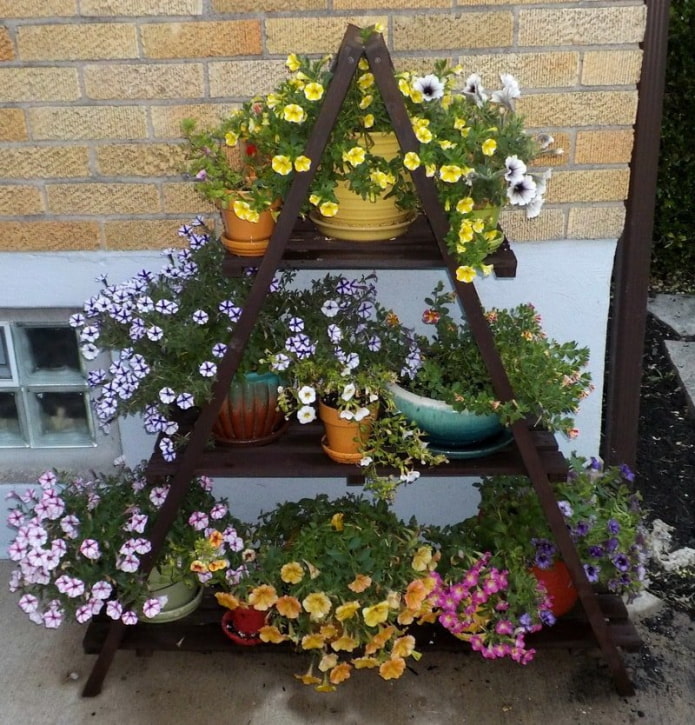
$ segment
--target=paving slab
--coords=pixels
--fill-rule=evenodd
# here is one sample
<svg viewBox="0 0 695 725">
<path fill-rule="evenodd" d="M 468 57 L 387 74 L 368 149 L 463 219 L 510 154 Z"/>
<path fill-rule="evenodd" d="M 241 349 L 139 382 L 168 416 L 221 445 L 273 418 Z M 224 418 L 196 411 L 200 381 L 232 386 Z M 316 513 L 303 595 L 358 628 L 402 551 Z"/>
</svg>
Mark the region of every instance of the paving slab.
<svg viewBox="0 0 695 725">
<path fill-rule="evenodd" d="M 647 309 L 665 324 L 672 328 L 679 337 L 695 337 L 695 295 L 675 295 L 659 294 L 649 301 Z"/>
<path fill-rule="evenodd" d="M 695 411 L 695 342 L 666 340 L 665 343 L 668 354 L 675 368 L 689 400 L 691 411 Z"/>
</svg>

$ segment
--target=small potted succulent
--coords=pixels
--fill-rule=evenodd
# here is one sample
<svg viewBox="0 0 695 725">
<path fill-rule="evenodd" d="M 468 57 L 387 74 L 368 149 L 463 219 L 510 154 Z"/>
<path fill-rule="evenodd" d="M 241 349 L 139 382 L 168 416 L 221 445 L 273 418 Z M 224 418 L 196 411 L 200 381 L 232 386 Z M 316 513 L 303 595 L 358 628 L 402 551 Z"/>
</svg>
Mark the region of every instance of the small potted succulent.
<svg viewBox="0 0 695 725">
<path fill-rule="evenodd" d="M 547 337 L 542 328 L 540 317 L 530 303 L 511 309 L 490 309 L 486 314 L 501 359 L 515 394 L 514 400 L 503 402 L 497 399 L 477 344 L 469 327 L 453 319 L 450 310 L 455 295 L 444 291 L 440 281 L 427 301 L 422 321 L 435 327 L 433 336 L 419 336 L 418 341 L 422 357 L 420 366 L 413 377 L 391 387 L 397 407 L 415 420 L 422 429 L 430 433 L 432 440 L 439 448 L 455 450 L 497 437 L 501 427 L 527 417 L 534 424 L 575 437 L 573 416 L 581 399 L 591 390 L 590 374 L 583 369 L 588 362 L 589 351 L 573 342 L 560 343 Z"/>
<path fill-rule="evenodd" d="M 8 549 L 9 558 L 17 564 L 10 577 L 10 590 L 20 593 L 19 605 L 32 621 L 54 629 L 69 618 L 84 624 L 100 613 L 133 626 L 140 620 L 147 622 L 167 621 L 187 614 L 199 604 L 202 591 L 190 568 L 195 543 L 202 534 L 213 535 L 233 544 L 229 556 L 236 557 L 238 535 L 236 525 L 225 501 L 213 497 L 210 479 L 200 477 L 192 483 L 150 575 L 141 572 L 141 558 L 151 550 L 148 529 L 168 494 L 169 482 L 149 483 L 144 476 L 142 467 L 131 469 L 121 464 L 114 473 L 85 477 L 52 471 L 45 472 L 39 479 L 39 487 L 14 496 L 8 522 L 17 532 Z"/>
<path fill-rule="evenodd" d="M 418 658 L 414 637 L 406 632 L 408 626 L 419 621 L 433 621 L 434 615 L 427 597 L 436 583 L 432 575 L 437 563 L 431 547 L 423 544 L 417 524 L 400 521 L 384 503 L 348 496 L 331 501 L 324 494 L 315 498 L 286 503 L 263 515 L 255 532 L 257 556 L 246 577 L 236 584 L 227 585 L 228 593 L 217 594 L 219 603 L 234 610 L 242 604 L 264 613 L 266 621 L 257 634 L 261 641 L 274 644 L 287 643 L 312 656 L 307 673 L 297 676 L 300 681 L 321 691 L 331 691 L 358 669 L 375 669 L 384 680 L 394 679 L 403 675 L 408 657 Z"/>
</svg>

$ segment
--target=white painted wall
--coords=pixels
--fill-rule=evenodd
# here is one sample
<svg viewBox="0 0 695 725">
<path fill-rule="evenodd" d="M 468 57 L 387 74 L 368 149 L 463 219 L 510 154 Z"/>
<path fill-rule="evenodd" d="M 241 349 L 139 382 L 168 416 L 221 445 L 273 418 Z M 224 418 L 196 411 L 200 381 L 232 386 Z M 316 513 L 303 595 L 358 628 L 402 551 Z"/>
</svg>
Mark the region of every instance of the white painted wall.
<svg viewBox="0 0 695 725">
<path fill-rule="evenodd" d="M 601 426 L 601 400 L 609 290 L 616 240 L 597 240 L 581 242 L 562 240 L 556 241 L 517 244 L 514 249 L 519 262 L 517 277 L 512 280 L 483 279 L 477 287 L 484 306 L 510 307 L 523 302 L 533 302 L 541 315 L 546 333 L 559 340 L 574 340 L 591 348 L 590 366 L 596 389 L 583 403 L 577 419 L 580 436 L 571 442 L 559 437 L 560 448 L 566 453 L 576 452 L 585 456 L 598 455 Z M 164 262 L 158 252 L 81 252 L 53 254 L 4 253 L 0 255 L 0 320 L 5 308 L 78 307 L 98 289 L 97 276 L 106 272 L 115 283 L 133 275 L 142 267 L 157 271 Z M 268 510 L 277 502 L 323 492 L 338 496 L 349 490 L 342 479 L 263 479 L 237 480 L 225 479 L 217 482 L 217 492 L 228 497 L 234 512 L 242 519 L 251 520 L 262 510 Z M 470 516 L 477 504 L 477 492 L 466 482 L 436 477 L 423 479 L 399 492 L 395 509 L 401 516 L 416 514 L 419 521 L 426 523 L 448 523 Z M 379 273 L 381 296 L 384 304 L 395 307 L 406 324 L 414 325 L 419 319 L 424 306 L 423 299 L 432 289 L 438 279 L 446 278 L 445 272 L 392 270 Z M 121 422 L 120 429 L 123 451 L 130 465 L 150 455 L 153 439 L 142 431 L 137 419 L 132 418 Z M 4 525 L 4 515 L 0 527 L 0 558 L 4 556 L 12 531 Z M 0 484 L 0 514 L 7 505 L 3 495 L 14 485 L 31 483 L 26 480 Z"/>
</svg>

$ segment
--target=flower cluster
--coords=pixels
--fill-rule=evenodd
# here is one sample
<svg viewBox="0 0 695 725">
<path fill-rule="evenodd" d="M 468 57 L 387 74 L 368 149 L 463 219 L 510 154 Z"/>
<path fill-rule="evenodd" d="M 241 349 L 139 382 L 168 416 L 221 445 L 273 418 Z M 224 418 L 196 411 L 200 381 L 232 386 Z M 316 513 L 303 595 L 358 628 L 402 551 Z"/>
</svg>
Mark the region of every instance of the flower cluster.
<svg viewBox="0 0 695 725">
<path fill-rule="evenodd" d="M 625 466 L 606 466 L 598 459 L 573 456 L 570 462 L 570 470 L 566 481 L 553 484 L 555 497 L 589 581 L 612 592 L 633 598 L 643 589 L 647 556 L 644 526 L 639 494 L 630 489 L 634 474 Z M 468 522 L 474 544 L 500 552 L 495 561 L 510 568 L 519 568 L 522 564 L 547 569 L 558 559 L 559 554 L 537 496 L 527 478 L 517 477 L 490 477 L 477 484 L 481 494 L 480 514 Z"/>
<path fill-rule="evenodd" d="M 511 591 L 509 571 L 500 569 L 490 563 L 491 553 L 487 552 L 476 559 L 473 555 L 465 555 L 457 567 L 457 576 L 448 575 L 447 579 L 451 583 L 445 583 L 437 571 L 438 584 L 430 595 L 430 602 L 438 613 L 438 622 L 455 636 L 470 643 L 472 649 L 487 659 L 508 657 L 521 664 L 526 664 L 534 658 L 535 650 L 526 647 L 525 637 L 528 633 L 539 631 L 543 625 L 551 627 L 555 620 L 548 603 L 540 591 L 536 590 L 533 606 L 519 614 L 512 605 L 514 592 Z"/>
<path fill-rule="evenodd" d="M 132 625 L 141 617 L 149 618 L 158 614 L 165 601 L 149 592 L 147 578 L 140 570 L 141 558 L 152 550 L 146 531 L 167 496 L 169 484 L 151 485 L 145 479 L 141 468 L 133 470 L 121 465 L 114 475 L 101 474 L 89 479 L 48 471 L 39 478 L 40 488 L 11 494 L 17 503 L 10 511 L 8 522 L 17 532 L 8 549 L 9 558 L 17 564 L 10 578 L 10 589 L 21 593 L 19 605 L 32 621 L 55 629 L 69 616 L 82 624 L 103 611 L 110 618 Z M 157 561 L 158 568 L 171 574 L 172 578 L 196 584 L 188 572 L 190 556 L 197 538 L 214 533 L 235 550 L 239 536 L 225 502 L 213 498 L 210 479 L 199 478 L 190 489 Z"/>
<path fill-rule="evenodd" d="M 481 414 L 497 413 L 505 425 L 527 416 L 551 430 L 560 431 L 573 438 L 579 433 L 573 426 L 573 418 L 580 401 L 592 390 L 590 374 L 582 369 L 588 364 L 589 348 L 579 348 L 575 342 L 561 343 L 546 337 L 541 325 L 541 318 L 530 303 L 511 309 L 491 309 L 486 313 L 497 348 L 516 398 L 503 403 L 497 399 L 477 344 L 469 327 L 454 320 L 449 309 L 455 298 L 453 293 L 444 293 L 441 281 L 425 301 L 428 306 L 423 315 L 423 322 L 434 326 L 435 332 L 431 338 L 420 336 L 419 343 L 422 354 L 422 364 L 412 381 L 404 380 L 403 385 L 415 393 L 445 401 L 456 409 Z"/>
<path fill-rule="evenodd" d="M 178 232 L 188 244 L 185 248 L 165 250 L 168 261 L 157 275 L 145 270 L 119 284 L 112 284 L 102 277 L 102 289 L 85 303 L 83 312 L 72 315 L 69 322 L 79 333 L 82 355 L 88 360 L 94 360 L 102 349 L 110 351 L 114 359 L 107 368 L 95 368 L 88 373 L 88 383 L 95 393 L 94 408 L 103 429 L 120 415 L 144 413 L 146 432 L 160 434 L 159 445 L 165 460 L 174 460 L 181 415 L 200 407 L 210 400 L 219 360 L 224 356 L 231 333 L 240 317 L 254 278 L 253 269 L 239 277 L 226 277 L 220 272 L 224 251 L 198 219 L 193 224 L 183 226 Z M 238 373 L 266 371 L 260 360 L 283 349 L 302 299 L 299 293 L 290 289 L 293 273 L 283 271 L 274 279 L 244 353 Z"/>
<path fill-rule="evenodd" d="M 297 677 L 305 684 L 314 685 L 318 691 L 330 691 L 350 677 L 353 670 L 375 668 L 383 679 L 396 679 L 404 673 L 407 657 L 417 657 L 414 637 L 404 632 L 407 626 L 417 621 L 434 620 L 428 597 L 436 581 L 431 576 L 436 564 L 431 548 L 419 541 L 418 530 L 398 520 L 383 502 L 375 503 L 349 496 L 333 501 L 324 496 L 282 505 L 266 516 L 256 535 L 260 550 L 255 566 L 239 588 L 217 597 L 221 604 L 233 608 L 242 604 L 267 613 L 266 624 L 259 632 L 261 640 L 268 643 L 290 642 L 313 656 L 307 673 Z"/>
</svg>

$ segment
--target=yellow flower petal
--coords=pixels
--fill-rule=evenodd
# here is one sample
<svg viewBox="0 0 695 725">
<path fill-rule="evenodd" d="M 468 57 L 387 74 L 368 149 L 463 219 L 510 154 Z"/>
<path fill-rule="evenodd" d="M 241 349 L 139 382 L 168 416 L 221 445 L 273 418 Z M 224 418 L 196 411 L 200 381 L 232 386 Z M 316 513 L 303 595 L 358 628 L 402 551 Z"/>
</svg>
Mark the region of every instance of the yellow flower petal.
<svg viewBox="0 0 695 725">
<path fill-rule="evenodd" d="M 421 161 L 419 155 L 415 152 L 407 152 L 404 157 L 404 165 L 407 169 L 412 171 L 416 169 L 421 165 Z"/>
<path fill-rule="evenodd" d="M 299 155 L 294 162 L 294 167 L 297 172 L 305 172 L 309 170 L 311 166 L 311 159 L 303 155 Z"/>
<path fill-rule="evenodd" d="M 280 574 L 282 581 L 286 583 L 295 584 L 301 581 L 304 576 L 304 570 L 299 562 L 289 562 L 281 567 Z"/>
<path fill-rule="evenodd" d="M 390 607 L 388 601 L 383 601 L 370 607 L 363 608 L 362 613 L 365 623 L 369 626 L 373 627 L 384 622 L 388 619 L 389 611 Z"/>
<path fill-rule="evenodd" d="M 457 280 L 468 283 L 472 282 L 476 275 L 476 271 L 469 266 L 461 266 L 456 269 L 456 276 Z"/>
</svg>

